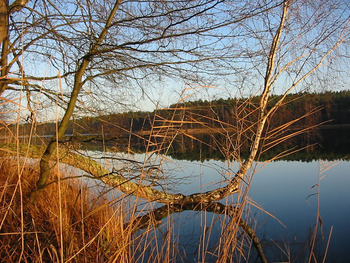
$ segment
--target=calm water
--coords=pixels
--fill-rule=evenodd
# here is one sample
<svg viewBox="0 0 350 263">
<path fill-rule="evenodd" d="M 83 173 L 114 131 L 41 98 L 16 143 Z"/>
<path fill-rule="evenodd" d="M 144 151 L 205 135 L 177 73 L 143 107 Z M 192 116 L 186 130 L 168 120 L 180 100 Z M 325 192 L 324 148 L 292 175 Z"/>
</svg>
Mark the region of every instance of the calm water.
<svg viewBox="0 0 350 263">
<path fill-rule="evenodd" d="M 324 176 L 319 185 L 319 196 L 320 214 L 323 224 L 322 228 L 324 237 L 322 241 L 322 233 L 319 232 L 319 244 L 320 253 L 324 252 L 324 245 L 329 235 L 332 225 L 333 229 L 330 241 L 330 246 L 327 258 L 327 262 L 350 262 L 350 228 L 349 224 L 350 220 L 350 162 L 327 162 L 317 161 L 308 163 L 302 162 L 290 162 L 280 161 L 269 164 L 256 174 L 250 193 L 254 201 L 258 203 L 267 211 L 274 215 L 285 224 L 285 228 L 275 220 L 263 213 L 259 213 L 258 218 L 258 233 L 261 238 L 264 237 L 266 241 L 278 240 L 285 241 L 296 248 L 294 252 L 296 254 L 302 245 L 308 238 L 313 230 L 316 222 L 317 202 L 317 195 L 311 195 L 317 192 L 317 188 L 318 180 L 319 175 Z M 329 170 L 323 171 L 328 168 Z"/>
<path fill-rule="evenodd" d="M 318 189 L 319 191 L 319 204 L 322 223 L 322 232 L 318 231 L 316 251 L 323 255 L 331 227 L 333 227 L 327 259 L 327 262 L 350 262 L 350 168 L 350 162 L 330 162 L 316 161 L 307 163 L 299 162 L 278 161 L 267 164 L 257 164 L 257 171 L 254 177 L 250 191 L 249 196 L 266 211 L 274 215 L 280 222 L 258 209 L 252 208 L 251 215 L 258 220 L 256 224 L 258 237 L 263 241 L 269 260 L 274 261 L 287 260 L 278 246 L 290 251 L 291 258 L 299 262 L 304 262 L 307 251 L 306 245 L 316 224 L 317 215 Z M 187 190 L 195 189 L 195 182 L 200 183 L 208 188 L 214 188 L 206 185 L 213 179 L 219 179 L 215 172 L 220 172 L 219 167 L 226 167 L 223 163 L 216 161 L 208 161 L 201 165 L 197 162 L 183 162 L 184 172 L 190 174 L 196 175 L 195 168 L 200 166 L 200 175 L 194 176 L 193 183 L 183 187 Z M 197 216 L 197 221 L 203 221 L 202 217 Z M 188 233 L 187 227 L 183 232 Z M 319 184 L 319 177 L 322 178 Z M 304 253 L 300 252 L 305 249 Z"/>
<path fill-rule="evenodd" d="M 257 162 L 252 184 L 249 193 L 249 197 L 266 211 L 272 214 L 281 221 L 283 225 L 260 209 L 250 206 L 249 211 L 250 218 L 255 220 L 256 233 L 263 243 L 269 262 L 287 260 L 287 257 L 283 254 L 282 249 L 289 251 L 293 262 L 305 262 L 305 256 L 307 252 L 307 241 L 310 237 L 317 219 L 317 207 L 318 197 L 317 193 L 319 189 L 319 203 L 322 226 L 322 231 L 318 231 L 316 251 L 323 256 L 331 228 L 333 228 L 326 262 L 350 262 L 350 162 L 346 161 L 334 162 L 315 161 L 311 162 L 285 161 L 277 161 L 266 164 Z M 163 163 L 164 174 L 167 178 L 168 186 L 172 191 L 187 194 L 209 190 L 225 184 L 219 183 L 237 169 L 235 164 L 228 166 L 225 162 L 212 160 L 203 162 L 173 160 L 173 162 L 168 161 Z M 219 217 L 208 213 L 186 211 L 180 214 L 173 215 L 168 219 L 163 220 L 165 225 L 169 219 L 174 225 L 174 238 L 179 244 L 178 248 L 185 256 L 185 262 L 197 262 L 201 248 L 198 247 L 204 227 L 210 227 L 211 233 L 211 238 L 203 243 L 207 250 L 214 247 L 220 236 L 222 230 L 219 222 L 213 223 L 211 222 Z M 142 161 L 146 156 L 134 154 L 133 158 Z M 109 164 L 117 169 L 122 165 L 115 161 Z M 211 262 L 216 259 L 208 255 L 206 262 Z M 159 160 L 153 159 L 156 164 Z M 254 262 L 254 256 L 250 261 Z"/>
</svg>

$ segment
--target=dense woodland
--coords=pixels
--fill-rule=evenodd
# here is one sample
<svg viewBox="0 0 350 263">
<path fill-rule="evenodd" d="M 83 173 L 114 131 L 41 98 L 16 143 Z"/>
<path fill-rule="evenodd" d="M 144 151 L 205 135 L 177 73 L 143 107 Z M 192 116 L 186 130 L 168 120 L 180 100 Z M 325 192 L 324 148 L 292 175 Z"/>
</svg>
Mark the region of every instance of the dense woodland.
<svg viewBox="0 0 350 263">
<path fill-rule="evenodd" d="M 107 115 L 103 115 L 96 117 L 83 117 L 72 120 L 66 133 L 78 135 L 87 134 L 100 134 L 119 135 L 128 133 L 128 131 L 137 132 L 150 130 L 154 121 L 158 124 L 163 123 L 163 124 L 176 121 L 182 121 L 177 127 L 182 129 L 197 128 L 205 129 L 209 128 L 222 128 L 223 126 L 232 127 L 236 122 L 243 121 L 249 123 L 254 123 L 257 118 L 256 111 L 258 106 L 259 97 L 256 96 L 249 99 L 238 99 L 234 98 L 213 100 L 209 101 L 205 100 L 191 101 L 179 104 L 170 105 L 168 109 L 159 109 L 153 112 L 135 111 Z M 299 128 L 321 124 L 321 127 L 330 127 L 330 125 L 344 128 L 346 125 L 350 125 L 350 91 L 341 91 L 337 92 L 311 93 L 300 93 L 288 95 L 283 105 L 274 114 L 270 119 L 270 128 L 275 128 L 293 120 L 297 120 L 293 125 L 294 128 Z M 57 124 L 53 123 L 38 123 L 36 127 L 36 131 L 38 135 L 52 135 Z M 280 95 L 271 96 L 270 103 L 271 105 L 282 97 Z M 22 124 L 23 131 L 30 129 L 31 123 Z"/>
<path fill-rule="evenodd" d="M 121 149 L 126 145 L 143 150 L 151 142 L 162 147 L 171 140 L 171 147 L 173 154 L 180 158 L 188 158 L 201 152 L 201 158 L 226 158 L 225 153 L 217 150 L 228 144 L 227 140 L 239 138 L 243 156 L 245 147 L 249 147 L 252 135 L 248 130 L 254 130 L 254 126 L 257 122 L 258 105 L 259 97 L 253 97 L 248 100 L 232 98 L 209 101 L 198 100 L 171 105 L 166 109 L 161 109 L 151 112 L 131 112 L 119 113 L 95 117 L 83 117 L 72 120 L 66 134 L 68 135 L 67 140 L 75 139 L 80 142 L 95 142 L 101 146 L 101 139 L 106 143 L 110 142 Z M 287 95 L 283 105 L 269 118 L 269 124 L 265 132 L 265 149 L 279 151 L 296 146 L 300 148 L 308 146 L 312 150 L 325 148 L 328 152 L 333 151 L 343 154 L 344 144 L 349 145 L 348 132 L 350 124 L 350 91 L 340 91 L 338 92 L 310 93 L 300 93 Z M 55 123 L 37 123 L 35 133 L 39 136 L 53 134 L 56 127 Z M 27 122 L 20 127 L 23 134 L 28 134 L 33 123 Z M 279 100 L 281 96 L 271 96 L 270 103 L 272 106 L 275 100 Z M 275 153 L 270 151 L 270 155 L 262 149 L 266 157 Z M 331 137 L 340 141 L 327 141 Z M 286 136 L 291 136 L 287 140 L 281 139 Z M 321 147 L 314 146 L 318 143 Z"/>
</svg>

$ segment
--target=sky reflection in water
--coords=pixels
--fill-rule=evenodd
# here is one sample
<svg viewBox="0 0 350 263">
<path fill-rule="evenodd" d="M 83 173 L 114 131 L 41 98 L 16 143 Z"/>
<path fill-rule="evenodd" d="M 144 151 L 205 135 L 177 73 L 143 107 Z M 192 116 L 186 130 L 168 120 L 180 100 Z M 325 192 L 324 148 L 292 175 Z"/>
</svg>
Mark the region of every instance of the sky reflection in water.
<svg viewBox="0 0 350 263">
<path fill-rule="evenodd" d="M 267 244 L 266 251 L 271 260 L 280 260 L 282 252 L 277 248 L 276 244 L 283 246 L 283 241 L 287 243 L 292 253 L 292 259 L 297 257 L 299 252 L 306 244 L 315 226 L 317 209 L 317 191 L 318 177 L 326 175 L 320 182 L 320 211 L 323 224 L 324 239 L 322 241 L 322 234 L 318 232 L 319 244 L 316 249 L 323 253 L 332 225 L 333 230 L 326 262 L 350 262 L 350 228 L 348 224 L 350 220 L 350 162 L 345 161 L 337 162 L 329 162 L 317 161 L 309 162 L 287 161 L 277 161 L 269 163 L 265 166 L 258 164 L 249 195 L 255 201 L 265 210 L 277 217 L 286 227 L 282 225 L 273 218 L 256 208 L 251 208 L 251 213 L 257 220 L 257 235 Z M 202 163 L 198 162 L 180 161 L 181 171 L 176 172 L 176 176 L 191 175 L 183 184 L 177 184 L 177 188 L 181 188 L 181 192 L 186 194 L 201 191 L 200 185 L 202 185 L 202 191 L 215 188 L 216 186 L 208 183 L 220 180 L 220 175 L 228 172 L 221 167 L 225 166 L 223 162 L 214 160 Z M 203 218 L 197 215 L 197 219 L 188 220 L 189 215 L 178 215 L 181 225 L 181 233 L 185 236 L 179 241 L 191 244 L 195 239 L 195 232 L 199 235 Z M 305 252 L 296 261 L 303 262 L 306 256 Z M 324 173 L 322 173 L 323 169 L 335 165 Z M 193 237 L 191 242 L 188 236 Z M 206 219 L 211 220 L 210 216 Z M 190 247 L 188 253 L 191 253 Z"/>
<path fill-rule="evenodd" d="M 302 242 L 305 237 L 306 239 L 316 223 L 317 199 L 317 195 L 309 196 L 309 195 L 317 192 L 317 186 L 313 187 L 318 181 L 318 175 L 325 176 L 320 183 L 320 212 L 323 224 L 323 230 L 326 240 L 329 234 L 331 226 L 333 226 L 333 233 L 331 237 L 330 250 L 327 258 L 328 263 L 335 259 L 335 262 L 349 262 L 350 258 L 350 227 L 348 223 L 350 222 L 350 162 L 326 162 L 316 161 L 308 163 L 304 162 L 297 162 L 278 161 L 269 164 L 256 174 L 250 193 L 254 201 L 258 202 L 264 209 L 273 214 L 287 226 L 285 228 L 272 219 L 267 216 L 260 213 L 258 221 L 262 227 L 258 232 L 264 234 L 266 239 L 276 240 L 285 238 L 291 242 Z M 328 165 L 332 165 L 336 164 L 323 174 L 319 173 Z M 327 243 L 324 239 L 322 243 Z"/>
<path fill-rule="evenodd" d="M 292 260 L 296 258 L 298 262 L 305 262 L 306 252 L 297 258 L 299 251 L 304 247 L 314 228 L 316 222 L 317 202 L 317 191 L 318 177 L 326 175 L 320 182 L 320 209 L 323 226 L 324 241 L 320 232 L 318 234 L 320 241 L 317 249 L 323 254 L 332 225 L 333 230 L 326 262 L 350 262 L 350 228 L 348 224 L 350 220 L 350 161 L 332 162 L 315 161 L 311 162 L 291 161 L 277 161 L 266 164 L 258 163 L 255 175 L 248 195 L 265 210 L 278 218 L 286 227 L 282 225 L 277 221 L 257 208 L 251 207 L 250 215 L 256 219 L 257 235 L 264 242 L 267 255 L 270 261 L 278 261 L 283 258 L 281 249 L 277 245 L 284 246 L 283 241 L 290 247 Z M 180 180 L 173 180 L 173 184 L 169 184 L 169 188 L 174 192 L 180 192 L 186 194 L 210 190 L 224 185 L 223 180 L 231 170 L 233 176 L 238 167 L 234 163 L 230 170 L 224 162 L 213 160 L 203 162 L 193 161 L 177 161 L 164 163 L 165 175 L 170 178 L 176 178 Z M 204 227 L 212 227 L 210 246 L 214 246 L 222 231 L 219 221 L 212 226 L 212 221 L 218 216 L 196 212 L 186 211 L 180 214 L 171 215 L 170 220 L 174 220 L 174 232 L 177 236 L 179 243 L 179 250 L 185 250 L 187 262 L 196 262 L 200 237 Z M 144 155 L 140 154 L 133 157 L 140 161 L 144 159 Z M 320 172 L 329 165 L 334 166 L 324 173 Z M 165 224 L 168 219 L 162 220 Z"/>
</svg>

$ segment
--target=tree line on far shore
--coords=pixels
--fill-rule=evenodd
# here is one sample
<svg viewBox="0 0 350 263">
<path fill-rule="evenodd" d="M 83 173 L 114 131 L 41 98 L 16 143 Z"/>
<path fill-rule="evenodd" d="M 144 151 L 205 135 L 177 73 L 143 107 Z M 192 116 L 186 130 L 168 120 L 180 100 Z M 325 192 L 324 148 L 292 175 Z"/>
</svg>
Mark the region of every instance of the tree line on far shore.
<svg viewBox="0 0 350 263">
<path fill-rule="evenodd" d="M 248 99 L 239 99 L 235 98 L 219 99 L 210 101 L 204 100 L 190 101 L 178 104 L 172 104 L 169 108 L 156 110 L 152 112 L 140 111 L 132 111 L 92 117 L 88 116 L 74 119 L 71 121 L 66 133 L 71 135 L 98 134 L 108 134 L 112 136 L 124 135 L 130 132 L 135 133 L 142 131 L 148 131 L 157 127 L 169 127 L 181 129 L 203 129 L 203 133 L 210 128 L 236 127 L 240 121 L 246 126 L 253 125 L 257 120 L 257 111 L 259 96 Z M 289 127 L 294 129 L 309 127 L 321 124 L 325 127 L 330 127 L 345 128 L 350 122 L 350 91 L 342 91 L 334 92 L 329 91 L 321 93 L 305 93 L 289 94 L 286 99 L 284 104 L 270 117 L 269 124 L 269 129 L 273 129 L 288 122 L 294 122 Z M 49 123 L 38 123 L 36 126 L 36 134 L 41 135 L 50 135 L 54 133 L 56 124 L 53 122 Z M 31 123 L 24 123 L 21 128 L 23 134 L 27 134 L 31 127 Z M 270 100 L 270 104 L 280 99 L 280 95 L 273 95 Z"/>
</svg>

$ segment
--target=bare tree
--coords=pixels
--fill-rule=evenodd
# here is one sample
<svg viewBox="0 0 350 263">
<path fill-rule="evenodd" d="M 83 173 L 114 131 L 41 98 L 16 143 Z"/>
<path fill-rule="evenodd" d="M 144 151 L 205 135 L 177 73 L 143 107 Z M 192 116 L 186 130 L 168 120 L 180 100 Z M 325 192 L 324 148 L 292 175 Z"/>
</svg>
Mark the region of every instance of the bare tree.
<svg viewBox="0 0 350 263">
<path fill-rule="evenodd" d="M 225 40 L 229 26 L 243 21 L 272 8 L 278 4 L 255 4 L 245 6 L 226 4 L 222 1 L 175 2 L 171 1 L 157 2 L 153 1 L 147 2 L 122 1 L 117 3 L 103 2 L 77 1 L 75 5 L 52 1 L 27 3 L 21 10 L 27 20 L 24 27 L 19 20 L 10 25 L 15 33 L 10 48 L 13 61 L 6 63 L 6 72 L 2 75 L 17 74 L 18 78 L 8 76 L 5 80 L 7 89 L 16 90 L 16 85 L 21 83 L 28 93 L 40 92 L 52 99 L 55 91 L 39 85 L 37 81 L 57 79 L 59 75 L 51 76 L 33 76 L 31 67 L 24 69 L 19 58 L 25 53 L 33 54 L 32 66 L 47 60 L 51 61 L 52 65 L 62 72 L 60 76 L 71 90 L 67 89 L 61 103 L 66 112 L 60 123 L 57 135 L 54 136 L 41 161 L 42 176 L 38 182 L 38 189 L 44 188 L 50 169 L 48 163 L 57 144 L 62 139 L 77 102 L 83 98 L 80 91 L 86 86 L 96 95 L 105 92 L 100 86 L 113 86 L 119 89 L 129 86 L 137 87 L 138 81 L 147 79 L 151 82 L 160 76 L 197 81 L 203 81 L 208 74 L 223 75 L 228 74 L 227 68 L 220 67 L 224 62 L 240 55 L 236 49 L 232 55 L 227 53 L 227 45 L 236 45 Z M 8 52 L 2 54 L 7 58 Z M 10 70 L 15 68 L 17 73 Z M 234 39 L 231 33 L 230 40 Z"/>
</svg>

